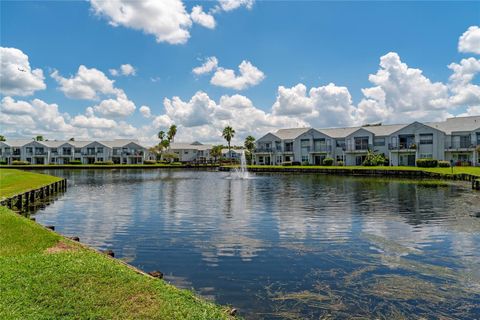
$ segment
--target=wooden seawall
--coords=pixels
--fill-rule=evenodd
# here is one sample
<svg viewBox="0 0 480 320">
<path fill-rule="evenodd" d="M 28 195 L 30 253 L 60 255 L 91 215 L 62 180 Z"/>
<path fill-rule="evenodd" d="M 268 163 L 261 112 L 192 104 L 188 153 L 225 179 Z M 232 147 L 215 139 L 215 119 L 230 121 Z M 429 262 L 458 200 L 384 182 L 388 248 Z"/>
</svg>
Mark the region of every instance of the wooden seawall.
<svg viewBox="0 0 480 320">
<path fill-rule="evenodd" d="M 346 169 L 334 168 L 336 169 L 324 168 L 292 168 L 286 167 L 278 168 L 265 166 L 267 167 L 261 168 L 260 167 L 248 168 L 248 171 L 253 172 L 276 173 L 310 173 L 336 175 L 352 176 L 367 176 L 407 178 L 419 178 L 442 179 L 452 180 L 469 181 L 472 185 L 472 189 L 476 190 L 480 190 L 480 177 L 473 175 L 464 173 L 454 174 L 447 174 L 417 170 L 392 170 L 384 169 L 386 170 L 378 169 L 354 169 L 350 168 Z M 229 171 L 233 169 L 232 167 L 219 167 L 219 171 Z"/>
<path fill-rule="evenodd" d="M 21 211 L 25 208 L 27 208 L 35 203 L 35 202 L 44 200 L 53 195 L 57 193 L 64 192 L 67 190 L 67 179 L 63 179 L 58 181 L 36 189 L 30 190 L 20 194 L 1 200 L 0 203 L 1 206 L 5 206 L 10 209 L 15 209 Z"/>
</svg>

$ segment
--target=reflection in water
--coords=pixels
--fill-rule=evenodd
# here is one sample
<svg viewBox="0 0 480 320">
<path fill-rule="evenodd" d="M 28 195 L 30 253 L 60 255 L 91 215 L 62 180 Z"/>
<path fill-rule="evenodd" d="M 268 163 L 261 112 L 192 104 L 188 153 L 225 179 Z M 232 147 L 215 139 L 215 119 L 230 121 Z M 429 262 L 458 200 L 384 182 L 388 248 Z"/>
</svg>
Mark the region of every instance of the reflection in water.
<svg viewBox="0 0 480 320">
<path fill-rule="evenodd" d="M 62 234 L 79 236 L 83 242 L 101 249 L 113 249 L 118 257 L 147 271 L 160 270 L 165 273 L 167 280 L 181 287 L 192 288 L 204 296 L 239 308 L 246 318 L 343 318 L 360 317 L 387 318 L 438 317 L 467 319 L 480 317 L 480 283 L 480 219 L 471 216 L 471 212 L 478 209 L 479 195 L 460 185 L 415 184 L 410 181 L 312 175 L 257 174 L 252 180 L 230 179 L 229 173 L 173 170 L 84 170 L 47 171 L 69 179 L 69 191 L 55 202 L 37 213 L 37 222 L 55 225 Z"/>
</svg>

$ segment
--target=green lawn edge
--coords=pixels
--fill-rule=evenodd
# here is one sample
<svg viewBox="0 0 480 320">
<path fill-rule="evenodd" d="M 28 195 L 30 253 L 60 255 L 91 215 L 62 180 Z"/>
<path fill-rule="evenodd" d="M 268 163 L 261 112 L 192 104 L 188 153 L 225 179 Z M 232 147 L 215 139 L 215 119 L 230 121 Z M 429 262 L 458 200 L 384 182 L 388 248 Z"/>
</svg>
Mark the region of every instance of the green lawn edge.
<svg viewBox="0 0 480 320">
<path fill-rule="evenodd" d="M 151 277 L 119 260 L 111 258 L 83 245 L 68 239 L 4 207 L 0 207 L 0 319 L 231 319 L 228 308 L 220 306 L 199 297 L 191 291 L 178 289 L 165 281 Z M 39 174 L 15 170 L 15 182 L 21 180 L 19 176 L 39 184 Z M 29 186 L 26 182 L 18 185 L 18 194 L 38 186 Z M 0 172 L 0 187 L 4 186 L 4 179 L 11 179 L 11 175 Z M 31 179 L 32 175 L 36 176 L 36 182 Z"/>
<path fill-rule="evenodd" d="M 312 171 L 320 169 L 334 172 L 337 171 L 353 171 L 366 170 L 383 172 L 386 171 L 421 171 L 431 173 L 436 173 L 441 175 L 450 176 L 460 174 L 468 174 L 474 176 L 480 177 L 480 167 L 452 167 L 442 168 L 438 167 L 434 168 L 427 168 L 404 166 L 292 166 L 270 165 L 248 165 L 246 169 L 267 169 L 278 170 L 280 173 L 282 170 L 287 171 L 293 169 L 300 169 L 303 171 L 313 170 Z M 232 166 L 223 166 L 220 168 L 228 168 L 239 167 L 234 165 Z"/>
</svg>

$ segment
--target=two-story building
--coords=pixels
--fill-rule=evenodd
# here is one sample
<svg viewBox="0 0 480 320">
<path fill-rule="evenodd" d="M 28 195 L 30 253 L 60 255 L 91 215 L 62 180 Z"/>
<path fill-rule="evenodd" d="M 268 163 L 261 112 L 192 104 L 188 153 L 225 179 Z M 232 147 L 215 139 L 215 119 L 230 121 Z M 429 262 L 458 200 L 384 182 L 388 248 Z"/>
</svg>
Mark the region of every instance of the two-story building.
<svg viewBox="0 0 480 320">
<path fill-rule="evenodd" d="M 458 165 L 480 165 L 480 116 L 450 118 L 442 122 L 428 123 L 415 122 L 408 124 L 394 124 L 390 125 L 372 124 L 359 127 L 318 129 L 314 128 L 301 128 L 281 129 L 275 132 L 268 133 L 256 141 L 254 160 L 256 164 L 272 165 L 288 162 L 317 165 L 322 164 L 325 158 L 333 158 L 335 163 L 342 161 L 345 165 L 362 165 L 369 151 L 384 155 L 392 166 L 416 166 L 416 159 L 427 158 L 451 161 Z"/>
</svg>

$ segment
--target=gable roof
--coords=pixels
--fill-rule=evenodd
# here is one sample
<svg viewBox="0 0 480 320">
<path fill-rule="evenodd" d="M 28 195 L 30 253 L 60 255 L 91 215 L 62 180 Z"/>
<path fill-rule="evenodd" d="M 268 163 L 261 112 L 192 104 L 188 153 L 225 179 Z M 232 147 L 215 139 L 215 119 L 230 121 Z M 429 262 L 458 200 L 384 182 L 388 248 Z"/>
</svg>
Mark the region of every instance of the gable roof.
<svg viewBox="0 0 480 320">
<path fill-rule="evenodd" d="M 12 147 L 21 147 L 26 144 L 35 141 L 31 139 L 10 139 L 6 141 L 3 141 L 1 142 Z"/>
<path fill-rule="evenodd" d="M 394 124 L 390 125 L 384 125 L 366 126 L 362 126 L 362 128 L 373 133 L 374 135 L 379 136 L 387 136 L 409 125 L 407 124 Z"/>
<path fill-rule="evenodd" d="M 431 122 L 426 124 L 432 127 L 442 131 L 449 135 L 453 132 L 459 132 L 472 131 L 476 130 L 480 128 L 480 116 L 473 116 L 469 117 L 461 117 L 447 118 L 446 121 L 440 122 Z"/>
<path fill-rule="evenodd" d="M 318 131 L 327 135 L 333 138 L 344 138 L 348 136 L 359 129 L 361 127 L 350 127 L 348 128 L 333 128 L 321 129 L 317 129 Z"/>
<path fill-rule="evenodd" d="M 294 128 L 284 129 L 280 129 L 275 133 L 273 134 L 283 140 L 290 139 L 294 139 L 311 129 L 312 128 L 309 127 L 305 128 Z"/>
<path fill-rule="evenodd" d="M 169 149 L 174 150 L 182 149 L 193 150 L 207 150 L 212 148 L 213 146 L 209 144 L 200 144 L 193 142 L 195 143 L 171 143 Z"/>
</svg>

